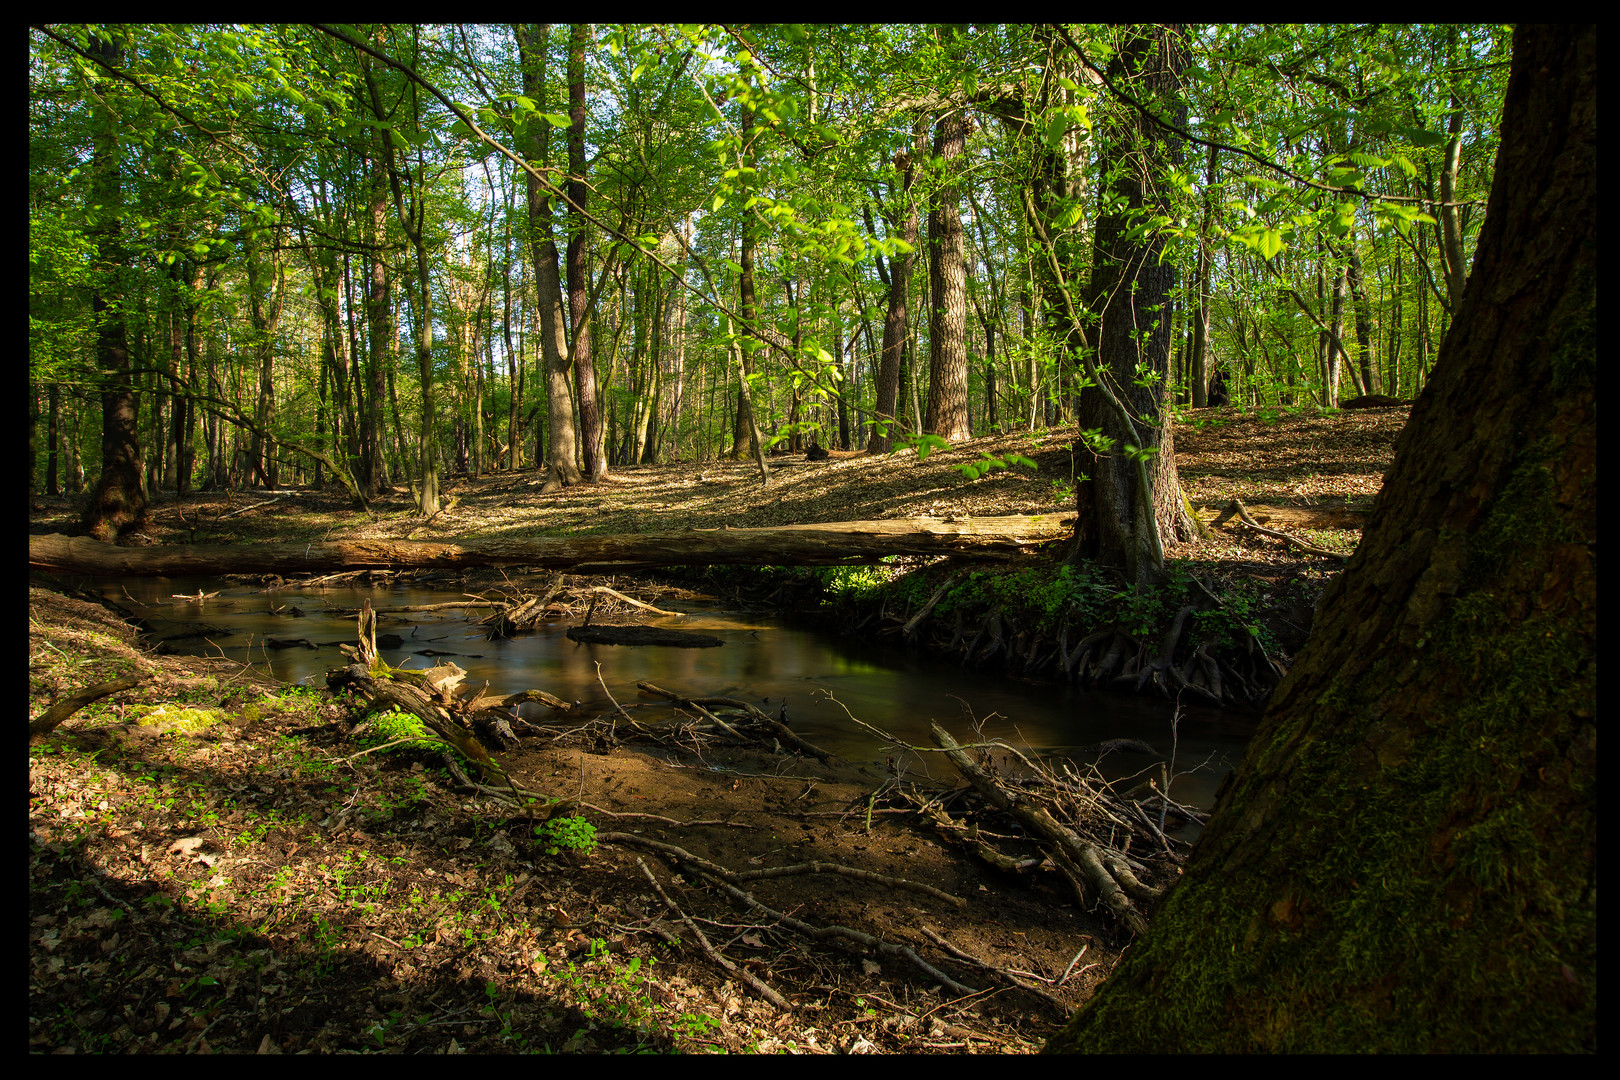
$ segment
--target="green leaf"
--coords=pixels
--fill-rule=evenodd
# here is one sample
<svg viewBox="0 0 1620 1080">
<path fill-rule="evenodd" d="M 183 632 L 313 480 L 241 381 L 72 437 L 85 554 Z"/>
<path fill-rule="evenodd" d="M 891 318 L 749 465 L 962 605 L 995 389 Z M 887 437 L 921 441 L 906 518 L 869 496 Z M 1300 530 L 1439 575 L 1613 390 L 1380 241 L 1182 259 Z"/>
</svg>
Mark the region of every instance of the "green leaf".
<svg viewBox="0 0 1620 1080">
<path fill-rule="evenodd" d="M 1258 248 L 1263 257 L 1269 260 L 1281 252 L 1284 246 L 1283 236 L 1280 230 L 1268 227 L 1260 236 L 1258 242 Z"/>
<path fill-rule="evenodd" d="M 566 128 L 570 125 L 571 121 L 568 115 L 564 113 L 548 113 L 541 115 L 545 120 L 555 127 L 560 128 Z"/>
</svg>

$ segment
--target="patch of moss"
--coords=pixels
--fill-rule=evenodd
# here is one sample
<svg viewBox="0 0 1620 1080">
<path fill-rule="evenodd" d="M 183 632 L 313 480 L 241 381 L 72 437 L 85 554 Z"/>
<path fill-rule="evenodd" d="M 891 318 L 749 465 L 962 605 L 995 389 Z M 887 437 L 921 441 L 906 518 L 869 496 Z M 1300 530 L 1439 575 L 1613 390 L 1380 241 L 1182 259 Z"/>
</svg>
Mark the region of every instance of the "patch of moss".
<svg viewBox="0 0 1620 1080">
<path fill-rule="evenodd" d="M 223 720 L 222 714 L 216 709 L 160 705 L 156 706 L 138 706 L 129 712 L 136 725 L 171 731 L 194 733 L 208 729 Z"/>
</svg>

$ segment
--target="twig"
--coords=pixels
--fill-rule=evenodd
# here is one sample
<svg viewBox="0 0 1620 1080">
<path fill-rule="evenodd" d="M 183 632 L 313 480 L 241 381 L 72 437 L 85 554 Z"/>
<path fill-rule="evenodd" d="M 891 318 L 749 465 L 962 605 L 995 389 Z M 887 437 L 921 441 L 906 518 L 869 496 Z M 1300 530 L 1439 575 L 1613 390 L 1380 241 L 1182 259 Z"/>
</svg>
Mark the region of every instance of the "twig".
<svg viewBox="0 0 1620 1080">
<path fill-rule="evenodd" d="M 216 521 L 221 521 L 245 513 L 249 511 L 272 503 L 286 497 L 286 493 L 227 513 L 220 516 Z"/>
<path fill-rule="evenodd" d="M 925 884 L 833 863 L 815 862 L 751 871 L 737 872 L 699 857 L 679 847 L 634 834 L 618 833 L 603 833 L 598 835 L 598 841 L 623 843 L 655 850 L 734 884 L 773 877 L 818 873 L 832 874 L 927 894 L 959 908 L 966 908 L 966 900 Z"/>
<path fill-rule="evenodd" d="M 692 933 L 710 959 L 727 972 L 745 981 L 767 1000 L 784 1011 L 791 1011 L 789 1003 L 774 990 L 751 973 L 734 965 L 716 950 L 702 932 L 665 892 L 642 858 L 637 857 L 637 862 L 642 871 L 666 905 Z"/>
<path fill-rule="evenodd" d="M 662 610 L 651 605 L 634 599 L 605 586 L 592 586 L 592 592 L 605 593 L 632 605 L 662 616 L 684 617 L 685 612 L 675 612 Z"/>
<path fill-rule="evenodd" d="M 815 939 L 834 937 L 842 938 L 896 959 L 903 959 L 955 993 L 970 994 L 978 991 L 957 982 L 924 960 L 912 948 L 883 941 L 869 934 L 839 925 L 818 927 L 768 907 L 746 892 L 726 882 L 715 875 L 706 873 L 716 886 L 753 909 L 761 912 L 781 925 Z"/>
<path fill-rule="evenodd" d="M 1089 943 L 1081 948 L 1066 968 L 1062 976 L 1056 980 L 1056 985 L 1061 986 L 1067 981 L 1075 966 L 1083 956 L 1089 947 Z"/>
<path fill-rule="evenodd" d="M 1069 1005 L 1050 992 L 1028 983 L 1017 977 L 1007 969 L 998 967 L 978 958 L 955 946 L 931 927 L 924 925 L 919 928 L 922 933 L 937 945 L 952 955 L 1000 977 L 1007 982 L 1048 1002 L 1066 1016 L 1070 1010 Z"/>
<path fill-rule="evenodd" d="M 616 700 L 606 686 L 600 671 L 600 662 L 595 663 L 599 685 L 620 716 L 633 726 L 638 726 L 622 706 Z M 610 727 L 610 737 L 616 736 L 616 720 Z"/>
<path fill-rule="evenodd" d="M 1349 555 L 1311 546 L 1285 533 L 1259 525 L 1252 517 L 1241 500 L 1234 500 L 1232 505 L 1236 510 L 1243 523 L 1267 536 L 1282 540 L 1308 554 L 1348 560 Z"/>
<path fill-rule="evenodd" d="M 609 817 L 620 818 L 630 818 L 655 821 L 678 827 L 688 828 L 702 826 L 714 826 L 753 829 L 760 827 L 752 824 L 722 819 L 706 819 L 688 822 L 659 815 L 635 812 L 613 812 L 592 804 L 580 802 L 581 807 Z"/>
</svg>

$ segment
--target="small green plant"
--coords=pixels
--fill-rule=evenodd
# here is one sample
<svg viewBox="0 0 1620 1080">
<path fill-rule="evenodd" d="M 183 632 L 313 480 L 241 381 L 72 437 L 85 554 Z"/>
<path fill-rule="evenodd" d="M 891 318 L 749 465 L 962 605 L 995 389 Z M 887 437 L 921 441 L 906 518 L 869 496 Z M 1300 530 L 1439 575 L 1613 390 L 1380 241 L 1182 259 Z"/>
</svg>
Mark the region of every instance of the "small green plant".
<svg viewBox="0 0 1620 1080">
<path fill-rule="evenodd" d="M 1033 470 L 1038 468 L 1037 463 L 1026 457 L 1015 454 L 1007 454 L 1004 458 L 985 454 L 976 462 L 964 463 L 951 466 L 970 480 L 975 480 L 993 470 L 1009 468 L 1014 465 L 1022 465 Z"/>
<path fill-rule="evenodd" d="M 836 566 L 819 569 L 818 573 L 822 578 L 824 590 L 834 599 L 862 602 L 869 598 L 887 583 L 891 572 L 881 566 Z"/>
<path fill-rule="evenodd" d="M 441 746 L 438 740 L 430 736 L 420 719 L 408 713 L 395 709 L 373 716 L 364 742 L 370 745 L 380 745 L 397 741 L 400 745 L 389 748 L 385 753 L 423 749 L 437 748 Z"/>
<path fill-rule="evenodd" d="M 546 855 L 555 855 L 561 850 L 571 850 L 586 854 L 593 852 L 597 845 L 595 826 L 585 819 L 577 816 L 554 818 L 535 828 L 535 834 Z"/>
</svg>

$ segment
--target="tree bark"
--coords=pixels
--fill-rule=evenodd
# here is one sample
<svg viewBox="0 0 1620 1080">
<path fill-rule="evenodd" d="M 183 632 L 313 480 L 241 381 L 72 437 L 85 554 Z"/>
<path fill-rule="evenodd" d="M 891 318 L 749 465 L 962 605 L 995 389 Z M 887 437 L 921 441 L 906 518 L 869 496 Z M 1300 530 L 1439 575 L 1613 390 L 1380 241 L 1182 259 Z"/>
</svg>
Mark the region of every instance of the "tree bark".
<svg viewBox="0 0 1620 1080">
<path fill-rule="evenodd" d="M 1172 431 L 1165 406 L 1170 369 L 1174 265 L 1161 259 L 1163 238 L 1132 239 L 1128 234 L 1135 218 L 1146 212 L 1167 212 L 1168 196 L 1155 189 L 1157 174 L 1138 163 L 1132 148 L 1141 146 L 1148 162 L 1180 164 L 1179 140 L 1169 139 L 1133 115 L 1112 133 L 1112 161 L 1106 189 L 1129 209 L 1102 215 L 1097 221 L 1090 308 L 1102 318 L 1098 336 L 1098 368 L 1136 420 L 1134 432 L 1123 427 L 1117 411 L 1096 386 L 1081 393 L 1080 428 L 1099 428 L 1114 441 L 1115 449 L 1090 463 L 1091 478 L 1077 487 L 1077 556 L 1122 566 L 1133 584 L 1150 584 L 1162 574 L 1162 550 L 1156 550 L 1148 515 L 1153 514 L 1163 543 L 1192 537 L 1194 526 L 1183 507 L 1175 467 Z M 1187 53 L 1181 26 L 1133 32 L 1111 65 L 1111 77 L 1131 84 L 1136 92 L 1158 102 L 1163 115 L 1185 118 L 1186 106 L 1180 91 Z M 1125 454 L 1127 442 L 1155 451 L 1145 464 L 1148 492 L 1141 491 L 1141 471 Z"/>
<path fill-rule="evenodd" d="M 171 545 L 125 548 L 83 538 L 52 535 L 30 537 L 29 567 L 52 572 L 151 576 L 191 574 L 286 573 L 387 568 L 526 566 L 554 569 L 601 565 L 625 570 L 668 565 L 743 564 L 831 565 L 903 554 L 956 554 L 992 558 L 1008 558 L 1065 535 L 1067 528 L 1057 517 L 1036 515 L 946 521 L 929 518 L 893 519 L 746 529 L 702 529 L 614 536 L 594 535 L 521 541 L 472 540 L 456 543 L 375 540 L 251 545 Z"/>
<path fill-rule="evenodd" d="M 1597 28 L 1518 26 L 1492 191 L 1474 268 L 1428 385 L 1414 409 L 1359 550 L 1321 599 L 1313 635 L 1275 697 L 1188 867 L 1145 937 L 1048 1051 L 1596 1051 L 1596 512 Z"/>
<path fill-rule="evenodd" d="M 97 331 L 97 360 L 103 374 L 101 473 L 83 514 L 82 527 L 88 535 L 109 542 L 143 526 L 147 510 L 138 428 L 138 418 L 119 278 L 128 259 L 120 239 L 121 171 L 117 128 L 120 122 L 109 107 L 100 107 L 98 113 L 91 161 L 93 198 L 99 209 L 93 226 L 100 263 L 105 269 L 91 298 Z M 100 37 L 92 45 L 108 69 L 122 66 L 122 48 L 109 37 Z M 98 82 L 97 100 L 106 101 L 114 91 L 111 82 Z"/>
<path fill-rule="evenodd" d="M 956 184 L 948 180 L 935 193 L 929 219 L 930 320 L 929 327 L 930 379 L 923 431 L 953 441 L 972 438 L 968 414 L 968 374 L 966 339 L 966 279 L 964 237 L 959 208 L 960 192 Z M 964 113 L 954 109 L 937 122 L 932 155 L 950 171 L 964 150 L 969 121 Z"/>
<path fill-rule="evenodd" d="M 365 401 L 362 413 L 362 489 L 368 497 L 380 494 L 387 481 L 387 468 L 384 457 L 385 417 L 383 406 L 385 391 L 385 374 L 389 369 L 393 345 L 392 306 L 388 263 L 386 215 L 387 191 L 385 172 L 380 150 L 369 159 L 372 188 L 370 197 L 369 234 L 371 246 L 365 303 L 367 320 L 368 349 L 365 376 Z M 380 131 L 375 133 L 379 142 L 386 137 Z"/>
<path fill-rule="evenodd" d="M 754 374 L 754 352 L 758 347 L 758 326 L 754 263 L 759 227 L 752 212 L 744 209 L 739 220 L 739 310 L 742 325 L 736 331 L 745 336 L 733 346 L 738 365 L 739 389 L 733 419 L 733 441 L 731 456 L 735 461 L 750 453 L 763 463 L 763 452 L 748 379 Z M 753 108 L 745 109 L 743 135 L 743 161 L 753 161 L 752 147 L 757 131 L 757 119 Z M 745 206 L 752 186 L 745 172 L 740 181 Z M 768 476 L 761 464 L 762 477 Z"/>
<path fill-rule="evenodd" d="M 571 354 L 578 398 L 584 479 L 595 484 L 606 477 L 608 470 L 604 452 L 601 407 L 597 398 L 594 362 L 591 351 L 589 288 L 586 264 L 586 248 L 590 225 L 584 216 L 589 192 L 586 176 L 584 137 L 586 113 L 583 56 L 593 37 L 590 24 L 573 24 L 570 31 L 568 58 L 569 106 L 568 150 L 569 162 L 568 196 L 573 206 L 566 259 L 572 345 Z"/>
<path fill-rule="evenodd" d="M 542 491 L 549 491 L 584 480 L 575 459 L 574 399 L 570 380 L 571 366 L 562 300 L 557 248 L 552 235 L 552 206 L 535 177 L 525 173 L 531 251 L 538 293 L 541 347 L 547 389 L 548 413 L 545 450 L 537 446 L 536 459 L 547 471 Z M 544 74 L 549 24 L 533 24 L 527 29 L 522 52 L 524 94 L 544 106 L 545 79 Z M 526 126 L 524 154 L 539 165 L 546 164 L 550 125 L 536 116 Z"/>
<path fill-rule="evenodd" d="M 875 394 L 875 421 L 868 440 L 868 453 L 889 453 L 894 445 L 893 427 L 898 424 L 902 351 L 906 340 L 908 292 L 919 231 L 918 212 L 910 194 L 919 155 L 926 152 L 926 129 L 920 120 L 913 130 L 913 153 L 898 155 L 895 164 L 899 177 L 896 218 L 890 222 L 892 230 L 898 220 L 898 237 L 911 249 L 889 261 L 889 291 Z"/>
</svg>

